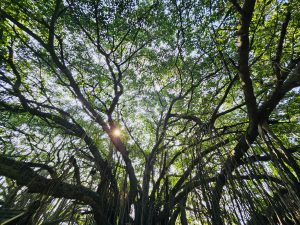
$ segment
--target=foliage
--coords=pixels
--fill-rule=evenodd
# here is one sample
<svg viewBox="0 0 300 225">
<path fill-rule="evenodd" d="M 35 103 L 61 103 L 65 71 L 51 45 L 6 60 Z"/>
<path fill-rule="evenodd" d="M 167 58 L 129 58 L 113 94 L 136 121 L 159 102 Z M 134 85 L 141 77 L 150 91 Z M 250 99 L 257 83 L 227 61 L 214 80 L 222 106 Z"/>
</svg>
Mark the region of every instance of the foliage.
<svg viewBox="0 0 300 225">
<path fill-rule="evenodd" d="M 300 109 L 300 45 L 300 6 L 298 1 L 253 0 L 209 1 L 152 1 L 52 0 L 48 1 L 20 0 L 2 0 L 0 4 L 0 191 L 1 209 L 22 210 L 26 212 L 26 224 L 171 224 L 300 224 L 300 167 L 299 163 Z"/>
</svg>

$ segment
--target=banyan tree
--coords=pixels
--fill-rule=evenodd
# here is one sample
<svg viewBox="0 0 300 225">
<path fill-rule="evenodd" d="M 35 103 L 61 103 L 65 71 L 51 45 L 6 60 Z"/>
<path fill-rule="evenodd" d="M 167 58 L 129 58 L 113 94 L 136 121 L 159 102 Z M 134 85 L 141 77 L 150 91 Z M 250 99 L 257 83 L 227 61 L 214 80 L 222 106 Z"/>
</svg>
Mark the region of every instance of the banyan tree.
<svg viewBox="0 0 300 225">
<path fill-rule="evenodd" d="M 254 225 L 300 224 L 300 2 L 296 0 L 68 0 L 1 0 L 0 5 L 0 223 L 8 225 L 51 225 L 60 224 L 93 225 L 174 225 L 178 224 L 225 225 L 237 224 Z"/>
</svg>

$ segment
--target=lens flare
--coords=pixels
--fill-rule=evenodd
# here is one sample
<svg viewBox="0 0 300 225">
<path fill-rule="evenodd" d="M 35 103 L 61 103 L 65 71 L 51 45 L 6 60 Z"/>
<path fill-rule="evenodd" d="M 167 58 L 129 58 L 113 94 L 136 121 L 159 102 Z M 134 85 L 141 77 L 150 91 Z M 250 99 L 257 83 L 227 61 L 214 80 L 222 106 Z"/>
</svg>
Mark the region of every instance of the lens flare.
<svg viewBox="0 0 300 225">
<path fill-rule="evenodd" d="M 116 128 L 115 128 L 112 133 L 114 133 L 112 134 L 116 137 L 118 137 L 122 134 L 121 133 L 120 129 Z"/>
</svg>

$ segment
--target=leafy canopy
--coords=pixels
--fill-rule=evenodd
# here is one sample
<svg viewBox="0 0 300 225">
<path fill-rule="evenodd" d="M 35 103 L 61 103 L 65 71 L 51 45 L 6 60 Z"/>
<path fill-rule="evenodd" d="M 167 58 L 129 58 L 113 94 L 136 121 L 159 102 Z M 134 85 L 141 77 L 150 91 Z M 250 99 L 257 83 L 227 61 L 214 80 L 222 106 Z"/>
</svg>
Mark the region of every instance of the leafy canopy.
<svg viewBox="0 0 300 225">
<path fill-rule="evenodd" d="M 0 223 L 16 215 L 14 219 L 25 224 L 200 224 L 299 224 L 300 176 L 299 158 L 300 108 L 300 54 L 299 37 L 300 6 L 298 1 L 253 0 L 209 1 L 152 1 L 52 0 L 48 1 L 22 0 L 2 0 L 0 4 L 0 164 Z"/>
</svg>

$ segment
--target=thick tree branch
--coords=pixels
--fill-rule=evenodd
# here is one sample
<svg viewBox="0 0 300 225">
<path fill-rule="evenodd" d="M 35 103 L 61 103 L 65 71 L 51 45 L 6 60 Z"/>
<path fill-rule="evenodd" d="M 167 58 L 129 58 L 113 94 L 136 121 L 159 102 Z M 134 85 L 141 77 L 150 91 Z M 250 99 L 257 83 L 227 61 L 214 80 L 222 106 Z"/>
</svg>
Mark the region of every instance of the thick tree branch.
<svg viewBox="0 0 300 225">
<path fill-rule="evenodd" d="M 249 31 L 255 4 L 255 0 L 246 0 L 243 6 L 242 11 L 240 22 L 240 28 L 238 31 L 238 50 L 239 60 L 238 64 L 239 70 L 239 75 L 245 99 L 250 125 L 256 123 L 257 119 L 257 105 L 252 84 L 250 69 L 249 64 L 249 53 L 250 49 L 249 40 Z"/>
<path fill-rule="evenodd" d="M 276 56 L 274 62 L 275 71 L 278 82 L 282 81 L 281 74 L 281 70 L 280 61 L 282 56 L 283 46 L 285 38 L 287 32 L 287 28 L 290 20 L 291 20 L 291 14 L 290 9 L 286 14 L 286 16 L 281 29 L 280 36 L 277 47 Z"/>
<path fill-rule="evenodd" d="M 242 135 L 239 140 L 233 151 L 234 154 L 228 157 L 225 162 L 220 172 L 216 178 L 216 185 L 213 191 L 213 210 L 212 214 L 214 215 L 213 220 L 213 224 L 218 225 L 223 224 L 220 215 L 219 201 L 220 201 L 222 190 L 229 176 L 237 166 L 240 160 L 247 151 L 258 135 L 258 129 L 257 131 L 258 122 L 252 120 L 248 126 L 246 134 Z M 267 101 L 262 104 L 258 111 L 258 117 L 262 121 L 266 121 L 271 113 L 276 107 L 280 101 L 286 93 L 295 87 L 300 86 L 300 62 L 295 67 L 290 73 L 288 77 L 282 86 L 277 86 Z"/>
<path fill-rule="evenodd" d="M 46 195 L 55 197 L 60 198 L 74 199 L 85 203 L 94 207 L 98 205 L 102 201 L 98 195 L 98 194 L 82 186 L 68 184 L 57 179 L 47 179 L 40 175 L 35 172 L 28 166 L 21 162 L 16 161 L 12 159 L 6 157 L 0 156 L 0 175 L 16 180 L 18 184 L 28 187 L 29 192 L 36 193 L 40 193 Z"/>
</svg>

